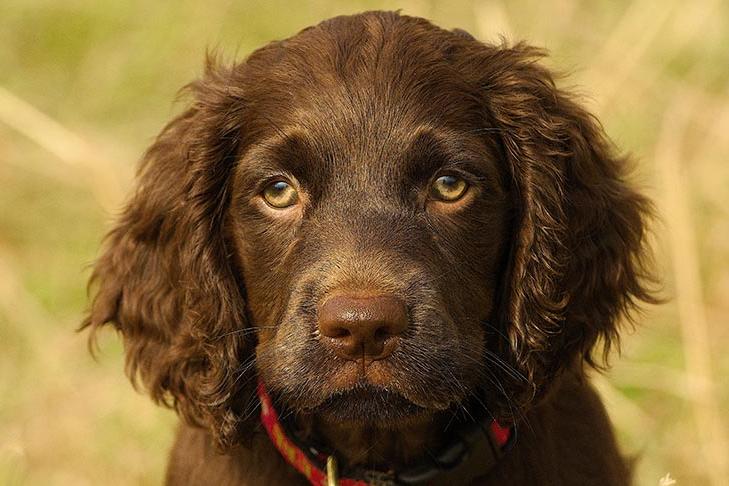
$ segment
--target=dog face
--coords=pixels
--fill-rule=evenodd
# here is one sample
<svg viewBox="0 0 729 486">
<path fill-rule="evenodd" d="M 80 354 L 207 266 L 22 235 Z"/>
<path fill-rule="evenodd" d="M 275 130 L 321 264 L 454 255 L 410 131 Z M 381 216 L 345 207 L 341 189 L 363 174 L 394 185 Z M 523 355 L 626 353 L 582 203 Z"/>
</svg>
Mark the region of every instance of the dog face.
<svg viewBox="0 0 729 486">
<path fill-rule="evenodd" d="M 446 53 L 429 52 L 430 45 L 409 54 L 422 60 L 403 70 L 401 46 L 394 46 L 377 60 L 367 52 L 369 40 L 351 58 L 336 59 L 339 42 L 319 46 L 314 31 L 293 39 L 273 61 L 260 53 L 260 74 L 267 91 L 256 98 L 257 110 L 268 115 L 257 136 L 241 154 L 233 178 L 228 218 L 237 265 L 241 272 L 253 325 L 259 328 L 256 356 L 259 372 L 270 389 L 293 407 L 334 414 L 339 420 L 386 420 L 424 411 L 444 409 L 460 401 L 481 381 L 484 358 L 484 321 L 491 318 L 497 283 L 504 270 L 504 253 L 509 240 L 507 168 L 495 136 L 483 133 L 484 115 L 475 89 L 444 69 L 431 69 L 429 65 L 446 62 Z M 315 73 L 308 77 L 304 66 L 317 66 Z"/>
<path fill-rule="evenodd" d="M 550 73 L 535 62 L 540 53 L 526 46 L 486 46 L 465 35 L 441 30 L 422 20 L 378 12 L 333 19 L 255 52 L 244 63 L 226 68 L 210 63 L 204 78 L 192 84 L 193 106 L 167 126 L 145 156 L 137 192 L 112 233 L 93 277 L 100 284 L 86 325 L 95 328 L 112 321 L 124 334 L 130 375 L 141 377 L 155 398 L 173 405 L 188 419 L 208 426 L 223 447 L 232 444 L 249 426 L 254 404 L 252 386 L 259 377 L 286 408 L 335 420 L 391 426 L 474 403 L 504 418 L 532 405 L 562 370 L 586 359 L 599 337 L 609 343 L 616 338 L 616 319 L 637 300 L 650 298 L 642 284 L 641 249 L 648 203 L 623 182 L 624 160 L 615 156 L 595 121 L 553 83 Z"/>
</svg>

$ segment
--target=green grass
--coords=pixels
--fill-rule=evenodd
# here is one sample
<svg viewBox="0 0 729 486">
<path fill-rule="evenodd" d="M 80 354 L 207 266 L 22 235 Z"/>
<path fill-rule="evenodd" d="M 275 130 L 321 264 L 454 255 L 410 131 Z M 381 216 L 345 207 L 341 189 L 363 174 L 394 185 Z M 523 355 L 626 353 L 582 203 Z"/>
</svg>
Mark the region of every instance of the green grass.
<svg viewBox="0 0 729 486">
<path fill-rule="evenodd" d="M 241 59 L 254 48 L 333 15 L 377 8 L 402 8 L 405 13 L 429 17 L 443 27 L 462 27 L 483 40 L 495 40 L 500 33 L 551 49 L 550 66 L 574 72 L 563 84 L 578 87 L 619 145 L 637 156 L 636 180 L 664 209 L 666 162 L 660 148 L 674 142 L 679 152 L 681 189 L 687 196 L 688 222 L 664 211 L 656 228 L 656 255 L 670 303 L 647 310 L 636 332 L 625 337 L 623 355 L 600 385 L 625 450 L 638 455 L 637 484 L 655 485 L 669 472 L 680 484 L 726 484 L 729 474 L 706 462 L 712 450 L 726 452 L 726 445 L 714 442 L 729 421 L 729 357 L 725 351 L 729 342 L 729 224 L 726 201 L 729 197 L 729 65 L 726 54 L 729 43 L 729 5 L 724 2 L 591 2 L 564 0 L 559 2 L 410 0 L 396 4 L 376 1 L 291 3 L 280 0 L 186 2 L 5 0 L 0 5 L 0 86 L 46 114 L 93 147 L 87 165 L 73 166 L 42 147 L 46 132 L 21 134 L 13 128 L 16 113 L 0 115 L 0 484 L 159 484 L 176 417 L 132 390 L 123 374 L 122 347 L 114 334 L 104 335 L 98 362 L 88 355 L 84 336 L 75 333 L 86 305 L 87 265 L 93 260 L 110 217 L 120 201 L 104 206 L 98 195 L 107 189 L 89 173 L 96 171 L 127 190 L 137 157 L 179 105 L 173 102 L 179 88 L 200 73 L 206 49 L 217 48 L 228 58 Z M 682 333 L 678 307 L 687 298 L 674 276 L 671 231 L 686 229 L 696 242 L 682 249 L 698 256 L 701 297 L 710 339 L 700 350 L 711 358 L 715 394 L 724 423 L 708 435 L 696 425 L 708 410 L 686 383 L 694 332 Z M 685 100 L 695 100 L 686 113 L 676 109 Z"/>
</svg>

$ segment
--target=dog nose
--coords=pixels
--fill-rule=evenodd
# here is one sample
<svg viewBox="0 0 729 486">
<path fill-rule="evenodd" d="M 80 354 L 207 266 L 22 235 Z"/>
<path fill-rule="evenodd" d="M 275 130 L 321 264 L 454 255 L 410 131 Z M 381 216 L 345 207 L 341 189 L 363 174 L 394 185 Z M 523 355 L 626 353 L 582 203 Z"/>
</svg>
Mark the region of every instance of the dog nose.
<svg viewBox="0 0 729 486">
<path fill-rule="evenodd" d="M 392 295 L 366 296 L 336 295 L 326 300 L 319 308 L 318 323 L 321 335 L 339 356 L 351 360 L 363 359 L 364 361 L 381 359 L 389 355 L 397 346 L 398 337 L 405 331 L 408 325 L 407 308 L 402 300 Z"/>
</svg>

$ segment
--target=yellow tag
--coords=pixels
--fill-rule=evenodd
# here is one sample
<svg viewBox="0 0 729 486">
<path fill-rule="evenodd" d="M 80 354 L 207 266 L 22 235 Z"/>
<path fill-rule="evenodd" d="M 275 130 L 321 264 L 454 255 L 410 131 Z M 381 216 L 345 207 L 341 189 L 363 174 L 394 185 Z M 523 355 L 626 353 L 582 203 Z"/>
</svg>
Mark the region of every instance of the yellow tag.
<svg viewBox="0 0 729 486">
<path fill-rule="evenodd" d="M 339 478 L 338 471 L 337 462 L 335 457 L 330 455 L 327 459 L 326 467 L 327 471 L 327 486 L 339 486 Z"/>
</svg>

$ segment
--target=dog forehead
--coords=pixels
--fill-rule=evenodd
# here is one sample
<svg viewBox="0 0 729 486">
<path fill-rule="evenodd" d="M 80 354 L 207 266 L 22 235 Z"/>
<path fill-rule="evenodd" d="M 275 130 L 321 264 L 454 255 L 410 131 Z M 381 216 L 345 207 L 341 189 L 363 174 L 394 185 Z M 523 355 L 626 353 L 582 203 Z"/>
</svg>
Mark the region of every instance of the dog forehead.
<svg viewBox="0 0 729 486">
<path fill-rule="evenodd" d="M 328 121 L 346 131 L 349 137 L 352 129 L 394 126 L 424 119 L 457 118 L 470 109 L 477 112 L 480 101 L 477 86 L 472 86 L 459 71 L 455 47 L 464 44 L 462 36 L 443 30 L 423 20 L 386 12 L 374 12 L 361 15 L 338 17 L 304 30 L 291 38 L 273 43 L 253 53 L 242 65 L 248 104 L 260 106 L 259 112 L 275 120 L 282 116 L 324 124 Z"/>
<path fill-rule="evenodd" d="M 429 134 L 436 134 L 430 139 L 464 139 L 477 132 L 483 122 L 484 111 L 480 103 L 467 90 L 457 90 L 445 85 L 436 86 L 442 79 L 421 79 L 423 85 L 431 84 L 432 92 L 425 92 L 422 87 L 409 91 L 406 80 L 392 74 L 392 82 L 384 82 L 361 73 L 348 79 L 333 80 L 330 84 L 308 78 L 304 73 L 299 73 L 301 83 L 283 83 L 274 77 L 268 80 L 269 89 L 250 103 L 243 129 L 251 136 L 253 144 L 261 143 L 268 149 L 282 146 L 287 149 L 278 152 L 294 156 L 297 149 L 304 152 L 320 164 L 348 165 L 357 170 L 370 169 L 378 173 L 397 169 L 399 160 L 407 156 L 413 157 L 418 146 L 416 142 Z M 254 126 L 260 129 L 248 132 Z"/>
<path fill-rule="evenodd" d="M 290 150 L 279 152 L 279 160 L 290 158 L 286 164 L 298 164 L 300 169 L 316 169 L 315 174 L 328 175 L 329 182 L 361 187 L 381 186 L 394 176 L 401 177 L 409 170 L 407 159 L 413 159 L 413 143 L 423 131 L 432 130 L 462 135 L 476 132 L 483 122 L 485 111 L 478 88 L 469 84 L 449 59 L 448 46 L 464 41 L 462 37 L 434 26 L 424 20 L 382 13 L 337 18 L 303 31 L 292 38 L 275 43 L 254 53 L 243 66 L 246 98 L 246 120 L 243 137 L 254 146 L 262 141 L 269 148 L 280 142 Z M 299 157 L 291 145 L 312 157 Z M 291 139 L 298 139 L 299 143 L 291 144 Z"/>
</svg>

